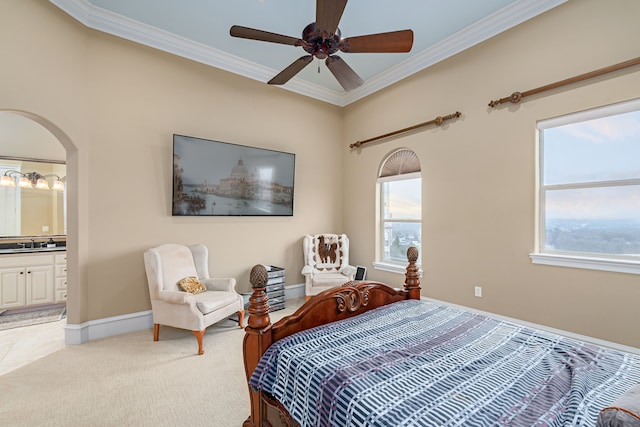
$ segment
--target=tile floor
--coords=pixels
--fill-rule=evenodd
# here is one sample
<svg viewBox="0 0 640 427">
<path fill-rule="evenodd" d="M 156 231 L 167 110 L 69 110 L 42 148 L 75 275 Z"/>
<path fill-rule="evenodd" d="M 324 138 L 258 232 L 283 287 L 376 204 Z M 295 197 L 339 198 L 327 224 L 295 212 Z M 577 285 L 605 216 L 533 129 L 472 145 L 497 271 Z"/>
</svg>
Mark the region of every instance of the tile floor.
<svg viewBox="0 0 640 427">
<path fill-rule="evenodd" d="M 65 318 L 58 321 L 36 325 L 4 330 L 0 331 L 0 375 L 3 375 L 61 349 L 65 347 L 65 334 L 64 329 L 67 319 Z"/>
</svg>

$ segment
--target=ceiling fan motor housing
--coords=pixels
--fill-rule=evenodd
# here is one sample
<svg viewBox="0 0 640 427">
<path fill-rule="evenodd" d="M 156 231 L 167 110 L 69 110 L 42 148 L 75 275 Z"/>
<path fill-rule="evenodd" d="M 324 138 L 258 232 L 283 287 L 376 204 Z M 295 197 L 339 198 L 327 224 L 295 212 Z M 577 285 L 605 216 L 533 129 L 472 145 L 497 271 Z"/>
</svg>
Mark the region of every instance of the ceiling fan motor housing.
<svg viewBox="0 0 640 427">
<path fill-rule="evenodd" d="M 304 27 L 302 34 L 302 40 L 304 43 L 302 46 L 305 51 L 319 59 L 323 59 L 333 54 L 339 50 L 341 38 L 341 33 L 339 29 L 336 29 L 335 33 L 331 34 L 317 29 L 315 21 Z"/>
</svg>

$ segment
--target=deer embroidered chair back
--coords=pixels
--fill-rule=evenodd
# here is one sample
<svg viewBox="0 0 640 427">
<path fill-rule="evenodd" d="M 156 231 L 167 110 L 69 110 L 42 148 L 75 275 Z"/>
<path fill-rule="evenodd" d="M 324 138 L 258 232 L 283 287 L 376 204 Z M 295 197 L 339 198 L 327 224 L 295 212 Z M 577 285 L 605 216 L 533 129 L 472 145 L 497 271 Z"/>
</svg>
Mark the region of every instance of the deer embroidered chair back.
<svg viewBox="0 0 640 427">
<path fill-rule="evenodd" d="M 305 265 L 301 273 L 305 276 L 305 289 L 307 297 L 314 295 L 324 290 L 341 285 L 353 279 L 356 270 L 354 266 L 349 265 L 349 238 L 344 234 L 336 234 L 324 233 L 326 234 L 306 235 L 303 240 L 303 252 Z"/>
</svg>

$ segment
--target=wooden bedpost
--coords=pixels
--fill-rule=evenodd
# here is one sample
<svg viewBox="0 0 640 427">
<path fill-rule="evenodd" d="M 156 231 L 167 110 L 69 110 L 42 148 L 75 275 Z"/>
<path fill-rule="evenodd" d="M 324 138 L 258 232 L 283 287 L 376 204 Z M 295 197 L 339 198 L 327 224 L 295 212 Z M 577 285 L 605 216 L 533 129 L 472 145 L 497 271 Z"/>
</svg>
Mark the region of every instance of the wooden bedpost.
<svg viewBox="0 0 640 427">
<path fill-rule="evenodd" d="M 253 292 L 249 300 L 248 313 L 249 311 L 248 325 L 245 329 L 245 336 L 243 344 L 243 348 L 246 377 L 248 381 L 259 362 L 260 358 L 272 342 L 271 329 L 271 322 L 269 314 L 270 308 L 265 290 L 268 279 L 267 269 L 262 265 L 255 265 L 250 272 L 250 281 L 252 285 Z M 248 384 L 250 398 L 251 414 L 243 424 L 244 427 L 261 427 L 265 410 L 260 391 L 253 390 Z"/>
<path fill-rule="evenodd" d="M 417 247 L 409 247 L 407 251 L 407 256 L 409 263 L 406 269 L 405 289 L 409 294 L 409 299 L 420 299 L 421 296 L 420 291 L 421 290 L 420 283 L 418 268 L 416 262 L 418 258 L 419 253 Z"/>
</svg>

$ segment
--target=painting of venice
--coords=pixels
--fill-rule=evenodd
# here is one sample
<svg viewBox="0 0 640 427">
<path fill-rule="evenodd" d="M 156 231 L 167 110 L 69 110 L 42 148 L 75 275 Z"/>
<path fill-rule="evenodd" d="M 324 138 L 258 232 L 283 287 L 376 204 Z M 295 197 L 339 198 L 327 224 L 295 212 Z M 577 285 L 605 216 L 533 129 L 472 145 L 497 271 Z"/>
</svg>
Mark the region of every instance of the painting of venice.
<svg viewBox="0 0 640 427">
<path fill-rule="evenodd" d="M 173 136 L 173 189 L 172 212 L 173 216 L 293 216 L 294 177 L 295 173 L 295 154 L 178 135 Z"/>
</svg>

